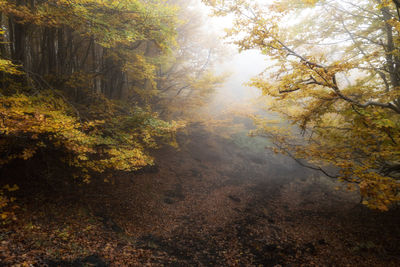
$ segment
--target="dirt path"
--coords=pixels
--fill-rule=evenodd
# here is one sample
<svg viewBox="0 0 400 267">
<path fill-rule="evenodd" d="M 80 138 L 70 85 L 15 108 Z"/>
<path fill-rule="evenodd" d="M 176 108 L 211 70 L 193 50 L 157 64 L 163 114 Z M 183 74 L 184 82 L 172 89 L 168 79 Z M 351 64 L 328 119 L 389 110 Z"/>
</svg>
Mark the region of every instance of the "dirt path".
<svg viewBox="0 0 400 267">
<path fill-rule="evenodd" d="M 8 254 L 2 260 L 15 256 L 29 260 L 33 258 L 52 266 L 84 266 L 91 255 L 92 265 L 131 266 L 349 266 L 400 266 L 400 218 L 398 210 L 385 213 L 372 212 L 358 205 L 359 199 L 356 193 L 333 190 L 338 185 L 329 180 L 298 166 L 289 159 L 273 156 L 268 151 L 252 152 L 235 145 L 232 141 L 208 133 L 200 129 L 193 129 L 189 137 L 182 137 L 180 152 L 168 147 L 157 152 L 157 168 L 150 168 L 145 172 L 118 177 L 114 186 L 94 184 L 75 194 L 69 195 L 71 202 L 66 201 L 64 195 L 52 203 L 32 204 L 32 199 L 26 199 L 27 208 L 36 210 L 33 215 L 25 216 L 25 224 L 18 225 L 14 231 L 6 234 Z M 63 227 L 70 235 L 65 238 L 65 246 L 60 246 L 60 236 L 47 237 L 44 233 L 54 232 L 67 215 L 71 222 L 64 222 Z M 23 243 L 21 237 L 28 221 L 36 234 L 25 234 Z M 62 203 L 66 206 L 64 210 L 53 211 Z M 26 245 L 30 241 L 42 240 L 40 244 Z M 59 252 L 49 251 L 52 243 L 54 250 Z M 46 218 L 40 217 L 45 212 Z"/>
</svg>

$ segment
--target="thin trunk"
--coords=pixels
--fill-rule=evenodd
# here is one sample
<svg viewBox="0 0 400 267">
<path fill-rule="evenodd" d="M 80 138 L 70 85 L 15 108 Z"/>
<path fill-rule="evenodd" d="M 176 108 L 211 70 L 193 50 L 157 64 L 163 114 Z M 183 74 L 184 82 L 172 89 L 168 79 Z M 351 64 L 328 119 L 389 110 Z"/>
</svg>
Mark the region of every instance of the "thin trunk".
<svg viewBox="0 0 400 267">
<path fill-rule="evenodd" d="M 386 57 L 387 65 L 390 77 L 390 79 L 392 86 L 396 88 L 400 85 L 399 81 L 400 80 L 399 73 L 399 58 L 396 56 L 394 56 L 395 47 L 394 42 L 393 31 L 393 27 L 389 22 L 391 19 L 391 15 L 389 10 L 387 7 L 383 7 L 385 8 L 382 8 L 382 14 L 385 21 L 385 27 L 387 42 L 386 47 L 387 45 Z"/>
<path fill-rule="evenodd" d="M 63 28 L 59 28 L 57 31 L 57 70 L 58 68 L 57 72 L 61 75 L 63 75 L 67 66 L 65 66 L 65 62 L 66 52 L 64 38 L 64 30 Z"/>
<path fill-rule="evenodd" d="M 26 40 L 27 26 L 23 25 L 24 24 L 16 23 L 14 21 L 14 32 L 15 52 L 15 56 L 14 60 L 20 64 L 22 64 L 26 67 Z M 24 1 L 19 0 L 18 2 L 17 0 L 17 6 L 20 5 L 25 5 Z"/>
<path fill-rule="evenodd" d="M 16 55 L 15 48 L 14 28 L 14 23 L 12 17 L 9 17 L 8 21 L 9 31 L 9 46 L 10 54 L 12 59 L 15 59 Z"/>
<path fill-rule="evenodd" d="M 95 43 L 93 43 L 93 50 L 92 48 L 93 56 L 93 66 L 92 68 L 95 75 L 94 82 L 94 91 L 99 94 L 103 93 L 102 86 L 102 78 L 101 80 L 102 75 L 100 75 L 102 68 L 103 50 L 103 48 L 99 45 Z"/>
<path fill-rule="evenodd" d="M 49 73 L 54 74 L 57 72 L 56 65 L 57 67 L 57 62 L 55 44 L 55 29 L 49 28 L 48 27 L 47 45 L 48 63 L 48 67 Z"/>
<path fill-rule="evenodd" d="M 4 36 L 0 36 L 0 56 L 3 58 L 7 58 L 7 56 L 5 44 L 6 42 L 5 43 L 5 38 Z M 5 26 L 3 22 L 3 18 L 5 17 L 0 11 L 0 27 L 1 29 L 5 29 Z"/>
</svg>

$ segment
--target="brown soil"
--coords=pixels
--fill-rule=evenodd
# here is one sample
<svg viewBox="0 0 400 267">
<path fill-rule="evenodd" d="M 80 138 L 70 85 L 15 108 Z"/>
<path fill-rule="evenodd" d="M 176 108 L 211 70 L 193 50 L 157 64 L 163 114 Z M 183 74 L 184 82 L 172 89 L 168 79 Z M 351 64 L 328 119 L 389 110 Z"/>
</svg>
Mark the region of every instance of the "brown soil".
<svg viewBox="0 0 400 267">
<path fill-rule="evenodd" d="M 398 208 L 385 213 L 368 210 L 360 205 L 357 193 L 333 189 L 339 185 L 321 175 L 299 167 L 289 159 L 272 155 L 267 151 L 260 153 L 253 153 L 237 146 L 229 140 L 208 133 L 196 127 L 190 135 L 180 137 L 181 149 L 177 151 L 171 147 L 156 152 L 157 166 L 134 174 L 125 174 L 115 177 L 115 185 L 95 181 L 87 186 L 68 186 L 57 188 L 22 187 L 18 200 L 21 206 L 16 223 L 0 228 L 0 261 L 5 266 L 30 266 L 153 266 L 400 266 L 400 214 Z"/>
</svg>

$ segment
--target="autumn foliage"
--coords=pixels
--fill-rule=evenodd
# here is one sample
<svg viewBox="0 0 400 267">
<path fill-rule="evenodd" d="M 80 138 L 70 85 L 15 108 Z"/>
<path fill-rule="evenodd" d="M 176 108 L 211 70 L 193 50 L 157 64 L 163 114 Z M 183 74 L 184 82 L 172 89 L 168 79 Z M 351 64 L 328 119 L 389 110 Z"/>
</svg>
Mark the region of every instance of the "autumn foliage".
<svg viewBox="0 0 400 267">
<path fill-rule="evenodd" d="M 138 1 L 134 0 L 114 1 L 81 0 L 71 1 L 13 1 L 1 0 L 0 5 L 0 21 L 1 27 L 0 60 L 0 164 L 3 170 L 16 162 L 39 160 L 56 165 L 78 181 L 88 183 L 92 177 L 101 175 L 105 181 L 113 171 L 135 171 L 154 162 L 148 151 L 158 147 L 161 141 L 175 145 L 174 136 L 177 129 L 183 126 L 182 122 L 160 120 L 158 113 L 152 111 L 150 98 L 157 94 L 156 70 L 161 57 L 172 56 L 171 50 L 177 46 L 175 29 L 178 22 L 176 8 L 161 1 Z M 7 193 L 18 188 L 8 184 L 0 191 L 0 211 L 2 219 L 6 221 L 13 218 L 12 207 L 13 198 Z M 53 175 L 45 179 L 61 179 Z"/>
<path fill-rule="evenodd" d="M 253 133 L 271 138 L 275 145 L 274 150 L 291 156 L 303 165 L 345 182 L 350 189 L 358 188 L 362 198 L 362 203 L 373 209 L 386 210 L 400 201 L 400 134 L 400 71 L 400 21 L 399 14 L 400 2 L 393 0 L 378 1 L 366 0 L 354 2 L 340 1 L 320 1 L 316 0 L 272 1 L 264 5 L 249 1 L 203 1 L 213 6 L 217 15 L 233 14 L 235 18 L 234 27 L 228 31 L 228 36 L 241 50 L 258 49 L 269 58 L 269 65 L 265 72 L 252 80 L 250 84 L 260 89 L 266 97 L 268 109 L 282 118 L 276 121 L 259 117 L 254 118 L 260 129 Z"/>
</svg>

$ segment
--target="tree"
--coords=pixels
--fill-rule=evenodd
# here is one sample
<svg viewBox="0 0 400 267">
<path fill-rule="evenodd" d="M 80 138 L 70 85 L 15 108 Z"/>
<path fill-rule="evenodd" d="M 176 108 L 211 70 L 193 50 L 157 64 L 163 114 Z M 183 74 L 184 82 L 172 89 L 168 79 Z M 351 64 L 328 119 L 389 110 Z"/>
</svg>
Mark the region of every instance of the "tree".
<svg viewBox="0 0 400 267">
<path fill-rule="evenodd" d="M 176 7 L 162 1 L 132 0 L 115 1 L 111 0 L 53 0 L 49 1 L 35 0 L 0 0 L 0 170 L 3 178 L 0 182 L 0 219 L 13 219 L 13 213 L 7 210 L 13 200 L 4 192 L 17 188 L 7 185 L 2 190 L 8 169 L 22 169 L 21 175 L 13 175 L 30 180 L 36 176 L 51 185 L 72 177 L 87 183 L 94 177 L 106 179 L 117 171 L 132 172 L 154 162 L 148 151 L 159 146 L 160 140 L 174 145 L 174 134 L 183 125 L 172 121 L 168 122 L 160 119 L 158 114 L 152 111 L 146 100 L 156 91 L 156 72 L 158 59 L 169 54 L 176 41 L 176 28 L 177 22 Z M 33 172 L 25 171 L 32 165 Z"/>
<path fill-rule="evenodd" d="M 205 1 L 214 7 L 217 14 L 235 14 L 234 26 L 228 33 L 240 49 L 258 49 L 270 58 L 271 66 L 262 74 L 252 80 L 250 84 L 261 89 L 264 94 L 269 97 L 271 111 L 277 112 L 288 124 L 280 122 L 280 127 L 275 127 L 267 119 L 255 118 L 259 128 L 257 134 L 268 136 L 275 145 L 275 151 L 289 155 L 305 166 L 321 171 L 327 175 L 358 187 L 364 204 L 371 208 L 383 210 L 400 201 L 400 66 L 399 36 L 400 26 L 399 2 L 386 0 L 339 1 L 297 0 L 290 1 L 280 0 L 262 6 L 257 3 L 242 0 L 214 1 Z"/>
<path fill-rule="evenodd" d="M 214 64 L 218 59 L 222 58 L 221 43 L 216 33 L 209 31 L 206 27 L 205 12 L 199 12 L 202 8 L 201 1 L 171 0 L 170 3 L 179 6 L 179 11 L 178 15 L 180 23 L 177 28 L 177 44 L 172 50 L 171 55 L 166 55 L 161 61 L 158 69 L 157 82 L 158 93 L 156 97 L 156 104 L 157 108 L 163 116 L 190 120 L 194 120 L 199 108 L 207 103 L 216 88 L 222 84 L 224 80 L 224 75 L 215 75 Z"/>
<path fill-rule="evenodd" d="M 74 174 L 87 183 L 92 174 L 115 170 L 132 171 L 153 163 L 146 149 L 156 147 L 160 138 L 173 140 L 174 133 L 180 125 L 174 122 L 169 123 L 158 118 L 158 114 L 152 112 L 148 105 L 139 105 L 141 100 L 152 92 L 140 93 L 138 88 L 151 90 L 155 87 L 156 67 L 153 62 L 155 57 L 166 54 L 175 43 L 176 8 L 159 1 L 145 1 L 131 0 L 117 1 L 77 0 L 28 1 L 20 0 L 16 1 L 0 0 L 0 23 L 1 27 L 0 58 L 0 165 L 4 169 L 11 161 L 39 158 L 43 161 L 58 160 L 55 164 L 74 169 Z M 158 55 L 149 53 L 156 50 Z"/>
<path fill-rule="evenodd" d="M 162 1 L 143 1 L 135 0 L 113 1 L 81 0 L 66 1 L 62 0 L 42 1 L 13 1 L 1 0 L 0 5 L 0 11 L 2 15 L 2 27 L 7 31 L 5 42 L 1 45 L 2 57 L 11 59 L 16 63 L 23 65 L 28 75 L 52 76 L 53 84 L 69 92 L 78 102 L 82 97 L 82 88 L 91 88 L 94 92 L 103 94 L 109 98 L 118 99 L 134 98 L 138 87 L 142 87 L 145 83 L 154 85 L 155 69 L 151 61 L 150 49 L 154 47 L 164 53 L 175 43 L 176 11 L 174 7 L 162 4 Z M 76 81 L 87 81 L 83 84 L 77 85 Z"/>
</svg>

